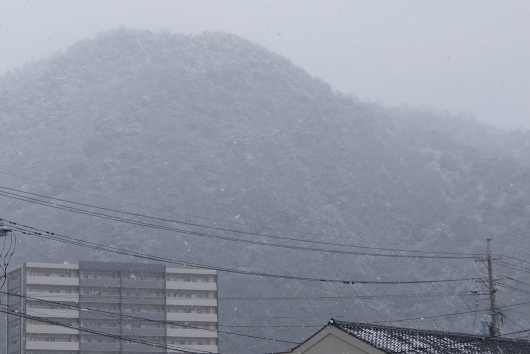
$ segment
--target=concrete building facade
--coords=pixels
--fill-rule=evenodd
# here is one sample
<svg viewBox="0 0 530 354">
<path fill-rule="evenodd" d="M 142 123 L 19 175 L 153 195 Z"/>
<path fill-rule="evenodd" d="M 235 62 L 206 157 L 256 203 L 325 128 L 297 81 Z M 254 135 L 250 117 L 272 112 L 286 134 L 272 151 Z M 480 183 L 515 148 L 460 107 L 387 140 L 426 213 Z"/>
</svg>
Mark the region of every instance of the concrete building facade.
<svg viewBox="0 0 530 354">
<path fill-rule="evenodd" d="M 8 273 L 8 308 L 11 313 L 7 316 L 7 354 L 82 354 L 111 353 L 129 354 L 203 352 L 218 353 L 217 319 L 217 272 L 212 270 L 183 268 L 168 268 L 161 264 L 87 262 L 71 264 L 26 263 Z"/>
</svg>

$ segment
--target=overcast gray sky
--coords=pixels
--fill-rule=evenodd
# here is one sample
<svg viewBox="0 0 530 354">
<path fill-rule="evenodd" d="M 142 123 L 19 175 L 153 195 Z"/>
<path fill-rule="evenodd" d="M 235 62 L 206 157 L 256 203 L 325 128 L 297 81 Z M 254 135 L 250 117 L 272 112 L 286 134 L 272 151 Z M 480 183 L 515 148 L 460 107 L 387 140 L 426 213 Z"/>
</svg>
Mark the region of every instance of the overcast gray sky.
<svg viewBox="0 0 530 354">
<path fill-rule="evenodd" d="M 286 57 L 309 72 L 329 83 L 336 89 L 370 101 L 378 101 L 389 107 L 405 104 L 414 107 L 425 106 L 457 113 L 465 112 L 473 114 L 478 120 L 504 128 L 519 127 L 530 129 L 530 1 L 522 0 L 437 1 L 409 0 L 378 1 L 300 0 L 268 1 L 178 1 L 92 0 L 86 1 L 64 0 L 0 0 L 0 73 L 67 48 L 80 39 L 94 37 L 98 32 L 119 27 L 157 30 L 168 29 L 173 32 L 198 33 L 205 31 L 225 31 L 244 37 Z"/>
</svg>

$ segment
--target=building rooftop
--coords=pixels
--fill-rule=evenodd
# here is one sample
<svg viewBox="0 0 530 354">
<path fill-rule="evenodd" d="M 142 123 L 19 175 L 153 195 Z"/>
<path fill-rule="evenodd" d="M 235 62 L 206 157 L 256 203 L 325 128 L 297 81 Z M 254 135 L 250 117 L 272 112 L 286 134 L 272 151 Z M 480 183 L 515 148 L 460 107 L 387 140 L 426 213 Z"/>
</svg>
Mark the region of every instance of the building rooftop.
<svg viewBox="0 0 530 354">
<path fill-rule="evenodd" d="M 425 354 L 530 354 L 530 341 L 495 337 L 487 337 L 467 334 L 402 328 L 370 324 L 346 322 L 331 319 L 328 325 L 335 327 L 346 333 L 355 337 L 388 354 L 418 353 Z"/>
</svg>

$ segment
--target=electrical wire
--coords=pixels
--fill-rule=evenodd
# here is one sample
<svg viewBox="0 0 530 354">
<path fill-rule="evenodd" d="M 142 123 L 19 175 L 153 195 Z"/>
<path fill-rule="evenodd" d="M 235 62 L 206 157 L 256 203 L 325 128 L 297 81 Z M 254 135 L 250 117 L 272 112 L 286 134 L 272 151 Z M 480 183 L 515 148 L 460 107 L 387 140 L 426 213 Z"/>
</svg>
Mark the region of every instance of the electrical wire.
<svg viewBox="0 0 530 354">
<path fill-rule="evenodd" d="M 175 350 L 190 354 L 214 354 L 209 351 L 195 350 L 191 351 L 183 347 L 172 345 L 163 344 L 142 340 L 135 337 L 128 337 L 121 335 L 116 335 L 88 328 L 72 325 L 58 321 L 48 319 L 41 317 L 30 315 L 29 314 L 10 310 L 4 304 L 5 309 L 0 308 L 0 312 L 6 314 L 37 321 L 59 326 L 76 330 L 83 332 L 130 342 L 146 345 L 152 347 Z"/>
<path fill-rule="evenodd" d="M 383 323 L 387 323 L 404 322 L 421 320 L 439 318 L 449 317 L 456 316 L 472 314 L 488 311 L 490 310 L 488 309 L 481 309 L 479 310 L 473 310 L 461 312 L 457 312 L 448 314 L 436 315 L 428 316 L 424 316 L 412 318 L 400 319 L 381 321 L 372 322 L 370 323 L 376 324 Z"/>
<path fill-rule="evenodd" d="M 495 260 L 493 263 L 504 267 L 523 272 L 530 273 L 530 269 L 518 266 L 508 263 Z"/>
<path fill-rule="evenodd" d="M 0 293 L 25 299 L 28 302 L 38 302 L 48 304 L 55 306 L 61 306 L 67 308 L 72 308 L 83 311 L 104 315 L 108 315 L 122 318 L 167 325 L 181 325 L 180 321 L 157 320 L 103 310 L 73 304 L 66 302 L 51 301 L 32 297 L 25 295 L 9 293 L 9 292 L 0 291 Z M 389 320 L 385 321 L 371 322 L 372 324 L 400 322 L 429 319 L 450 317 L 454 316 L 471 314 L 490 311 L 488 309 L 480 309 L 454 313 L 419 317 L 413 318 Z M 194 329 L 199 329 L 207 331 L 214 331 L 219 333 L 242 336 L 257 339 L 261 339 L 286 343 L 296 344 L 296 342 L 287 341 L 238 333 L 218 330 L 213 330 L 205 329 L 191 325 L 184 325 L 187 327 Z M 519 307 L 529 305 L 530 303 L 527 302 L 497 307 L 499 310 Z M 311 326 L 277 326 L 280 327 L 294 327 L 298 328 L 305 327 L 313 327 Z M 276 327 L 274 326 L 259 326 L 265 328 Z M 34 316 L 34 320 L 39 320 L 42 318 Z M 258 326 L 243 326 L 249 328 Z M 31 312 L 38 312 L 32 308 Z"/>
<path fill-rule="evenodd" d="M 46 300 L 19 294 L 15 294 L 7 292 L 1 291 L 0 292 L 9 296 L 14 296 L 25 299 L 26 301 L 43 303 L 55 306 L 59 306 L 76 309 L 80 311 L 95 313 L 104 316 L 111 316 L 141 321 L 167 325 L 181 325 L 180 321 L 157 320 L 119 313 L 97 309 L 92 308 L 90 307 L 77 305 L 66 302 L 62 302 Z M 186 327 L 190 329 L 196 329 L 213 332 L 241 336 L 256 339 L 274 341 L 293 344 L 294 342 L 274 339 L 263 337 L 218 330 L 210 330 L 187 324 Z M 31 309 L 32 313 L 33 309 Z"/>
<path fill-rule="evenodd" d="M 526 332 L 530 332 L 530 329 L 522 329 L 524 330 L 512 332 L 501 335 L 501 336 L 505 336 L 517 334 Z"/>
<path fill-rule="evenodd" d="M 530 261 L 527 261 L 523 260 L 510 256 L 509 256 L 502 254 L 501 257 L 506 258 L 507 258 L 521 262 L 525 263 L 530 264 Z"/>
<path fill-rule="evenodd" d="M 277 231 L 290 233 L 303 234 L 318 236 L 323 236 L 327 237 L 331 236 L 341 238 L 351 238 L 347 236 L 335 234 L 328 234 L 305 232 L 293 230 L 252 225 L 223 220 L 179 212 L 172 212 L 173 214 L 216 222 L 258 229 L 265 229 L 273 231 Z M 87 196 L 94 197 L 140 208 L 158 211 L 166 213 L 169 211 L 161 209 L 124 201 L 99 195 L 68 188 L 46 183 L 41 181 L 24 177 L 3 171 L 0 171 L 0 174 L 2 174 L 18 178 L 40 184 L 76 193 Z"/>
<path fill-rule="evenodd" d="M 460 256 L 455 258 L 474 258 L 477 254 L 467 254 L 447 252 L 420 251 L 416 250 L 405 250 L 351 245 L 291 238 L 245 232 L 236 230 L 232 230 L 220 228 L 212 228 L 216 230 L 240 233 L 256 236 L 274 238 L 304 242 L 338 246 L 381 250 L 397 252 L 405 252 L 435 254 L 456 255 Z M 48 206 L 64 210 L 101 217 L 117 221 L 132 223 L 139 225 L 165 229 L 169 229 L 166 227 L 140 222 L 132 220 L 114 217 L 104 214 L 96 213 L 67 206 L 57 205 L 57 204 L 22 196 L 12 193 L 3 192 L 0 195 L 7 196 L 16 199 Z M 226 240 L 240 242 L 249 242 L 248 240 L 244 240 L 206 234 L 173 228 L 169 228 L 172 231 L 216 238 L 222 238 Z M 111 211 L 119 213 L 123 213 L 132 215 L 175 223 L 182 223 L 178 221 L 151 217 L 139 214 L 135 214 L 123 212 L 111 209 L 102 208 L 85 204 L 81 204 L 82 205 Z M 424 258 L 405 255 L 384 255 L 387 256 L 399 256 L 405 258 Z M 195 224 L 184 223 L 189 226 L 193 226 L 211 228 L 206 226 Z M 20 191 L 18 192 L 35 195 L 32 193 Z M 55 199 L 47 196 L 40 196 L 49 199 Z M 434 257 L 435 258 L 454 258 L 452 257 Z M 270 243 L 263 243 L 270 246 L 275 245 Z M 326 252 L 326 250 L 316 249 L 318 251 L 322 251 Z M 65 202 L 76 204 L 81 203 L 69 202 Z M 431 255 L 425 258 L 433 258 Z M 282 247 L 286 247 L 284 244 Z M 463 257 L 467 255 L 469 257 Z"/>
<path fill-rule="evenodd" d="M 121 316 L 123 318 L 128 318 L 142 321 L 169 324 L 179 324 L 179 321 L 164 321 L 148 319 L 124 314 L 120 314 L 87 307 L 60 302 L 51 301 L 34 298 L 22 295 L 9 293 L 10 296 L 15 296 L 26 299 L 30 303 L 33 301 L 37 302 L 48 303 L 65 307 L 76 308 L 83 311 L 88 311 L 98 313 L 105 315 Z M 113 335 L 106 332 L 97 331 L 85 327 L 68 325 L 61 322 L 45 319 L 37 316 L 29 315 L 25 313 L 10 311 L 12 312 L 0 310 L 2 312 L 27 318 L 42 322 L 66 327 L 93 334 L 100 335 L 122 340 L 131 341 L 130 338 L 122 335 Z M 381 323 L 397 322 L 448 317 L 458 315 L 469 314 L 479 312 L 488 311 L 488 309 L 483 309 L 479 310 L 423 317 L 387 321 L 373 322 L 374 324 Z M 298 344 L 297 342 L 293 342 L 238 333 L 223 331 L 220 330 L 217 332 L 232 335 L 244 336 L 252 338 L 263 339 L 292 344 Z M 526 306 L 530 303 L 520 303 L 518 304 L 509 305 L 499 307 L 499 309 L 504 309 L 513 308 L 521 306 Z M 136 343 L 155 346 L 160 346 L 160 344 L 146 341 L 138 340 L 134 337 Z M 314 326 L 280 326 L 284 328 L 302 328 L 309 329 Z M 191 353 L 203 353 L 195 351 L 184 351 Z M 167 349 L 176 349 L 171 344 Z M 521 331 L 510 333 L 505 335 L 520 333 Z M 193 328 L 193 326 L 186 325 L 186 327 Z M 33 308 L 31 312 L 36 312 Z M 8 294 L 6 291 L 1 293 Z M 274 326 L 266 326 L 268 328 Z M 252 326 L 246 326 L 249 328 Z"/>
<path fill-rule="evenodd" d="M 386 281 L 373 281 L 363 280 L 341 279 L 317 278 L 296 276 L 277 274 L 258 272 L 225 267 L 218 267 L 166 258 L 161 256 L 149 255 L 134 251 L 130 251 L 112 246 L 108 246 L 84 240 L 82 240 L 38 229 L 9 221 L 3 219 L 24 234 L 35 236 L 74 245 L 112 253 L 137 257 L 150 260 L 199 268 L 222 271 L 232 273 L 265 277 L 320 282 L 342 283 L 350 285 L 357 284 L 392 285 L 419 284 L 427 284 L 457 282 L 474 281 L 478 278 L 471 278 L 449 279 Z"/>
<path fill-rule="evenodd" d="M 477 296 L 469 291 L 468 293 L 451 293 L 429 294 L 415 293 L 417 294 L 398 294 L 376 295 L 365 295 L 343 296 L 310 296 L 276 297 L 219 297 L 214 299 L 222 301 L 297 301 L 304 300 L 311 301 L 328 300 L 332 301 L 343 300 L 365 300 L 388 299 L 405 299 L 430 298 L 464 296 Z M 77 294 L 53 293 L 41 293 L 38 297 L 51 299 L 55 298 L 76 299 L 80 296 Z M 112 299 L 115 295 L 99 295 L 102 299 L 107 298 Z"/>
<path fill-rule="evenodd" d="M 1 280 L 0 289 L 2 289 L 6 282 L 7 278 L 7 271 L 12 257 L 16 249 L 16 237 L 15 233 L 11 230 L 6 230 L 2 229 L 0 232 L 0 236 L 3 240 L 3 244 L 0 253 L 0 259 L 2 260 L 2 264 L 0 264 L 0 268 L 1 272 L 0 279 Z M 9 245 L 6 251 L 6 241 L 9 234 Z M 3 227 L 3 223 L 1 226 Z"/>
<path fill-rule="evenodd" d="M 175 214 L 194 218 L 207 220 L 215 222 L 224 223 L 245 227 L 257 229 L 262 229 L 281 232 L 301 234 L 317 236 L 331 237 L 351 239 L 351 237 L 338 234 L 329 233 L 329 234 L 309 232 L 263 226 L 259 226 L 240 223 L 201 216 L 177 212 L 171 212 Z M 0 171 L 0 174 L 2 174 L 18 178 L 40 184 L 76 193 L 87 196 L 94 197 L 119 203 L 137 207 L 139 208 L 153 210 L 166 213 L 169 211 L 161 209 L 124 201 L 103 196 L 63 187 L 24 177 L 3 171 Z M 385 249 L 382 248 L 363 246 L 346 245 L 344 246 L 372 249 Z M 476 242 L 476 239 L 469 239 L 467 240 L 461 239 L 459 240 L 454 240 L 451 242 Z M 407 241 L 423 241 L 420 239 L 400 239 L 400 242 Z M 303 242 L 310 242 L 307 240 L 303 240 Z M 424 251 L 416 251 L 420 253 Z M 391 240 L 395 240 L 393 237 Z"/>
<path fill-rule="evenodd" d="M 404 294 L 367 295 L 339 296 L 304 296 L 282 297 L 220 297 L 214 298 L 220 301 L 298 301 L 302 300 L 311 301 L 330 300 L 328 301 L 347 300 L 366 300 L 389 299 L 405 299 L 428 298 L 451 297 L 476 296 L 476 294 L 469 292 L 460 292 L 456 293 L 426 293 Z M 55 299 L 53 298 L 78 299 L 80 294 L 52 293 L 39 293 L 39 297 L 42 298 Z M 103 299 L 107 298 L 112 299 L 115 295 L 98 295 Z"/>
<path fill-rule="evenodd" d="M 402 322 L 428 319 L 448 317 L 462 315 L 471 314 L 490 311 L 489 307 L 484 309 L 466 311 L 440 315 L 426 316 L 419 317 L 413 318 L 402 319 L 383 321 L 371 322 L 375 324 L 381 323 Z M 505 309 L 517 307 L 530 305 L 530 302 L 524 302 L 526 303 L 521 303 L 503 306 L 499 306 L 498 309 Z"/>
<path fill-rule="evenodd" d="M 514 287 L 508 285 L 502 284 L 497 284 L 500 286 L 507 289 L 518 292 L 526 294 L 530 294 L 530 291 L 525 290 Z"/>
<path fill-rule="evenodd" d="M 515 321 L 509 317 L 506 313 L 502 313 L 502 316 L 510 321 L 522 330 L 525 331 L 525 328 L 524 328 Z"/>
<path fill-rule="evenodd" d="M 132 213 L 80 203 L 60 199 L 0 186 L 0 196 L 37 204 L 71 212 L 141 226 L 196 236 L 257 245 L 309 251 L 355 255 L 403 258 L 473 259 L 479 254 L 469 254 L 450 252 L 436 252 L 373 247 L 352 245 L 292 238 L 233 230 L 167 219 Z M 59 201 L 76 205 L 138 217 L 160 221 L 213 230 L 262 237 L 301 242 L 343 247 L 348 247 L 379 250 L 393 252 L 399 252 L 420 253 L 424 255 L 383 254 L 356 252 L 305 247 L 271 243 L 210 234 L 148 223 L 95 212 L 66 205 L 61 205 L 43 200 L 25 196 L 18 193 Z M 443 256 L 427 255 L 425 254 L 443 254 Z"/>
<path fill-rule="evenodd" d="M 525 285 L 530 286 L 530 283 L 528 283 L 515 279 L 512 278 L 507 276 L 503 276 L 504 278 L 520 283 Z"/>
<path fill-rule="evenodd" d="M 530 272 L 530 268 L 527 268 L 522 266 L 507 262 L 498 260 L 494 260 L 495 263 L 507 266 L 515 267 L 512 269 L 517 269 L 525 271 Z"/>
<path fill-rule="evenodd" d="M 468 293 L 451 293 L 429 294 L 398 294 L 376 295 L 367 295 L 345 296 L 329 296 L 315 297 L 305 296 L 295 297 L 297 296 L 289 297 L 219 297 L 218 300 L 229 301 L 240 301 L 244 300 L 261 301 L 273 301 L 284 300 L 288 301 L 291 300 L 295 301 L 304 300 L 354 300 L 359 299 L 363 300 L 386 299 L 418 298 L 439 297 L 471 296 L 476 296 L 470 292 Z"/>
<path fill-rule="evenodd" d="M 83 210 L 63 206 L 59 206 L 53 203 L 48 203 L 41 201 L 32 201 L 35 203 L 48 206 L 59 209 L 110 220 L 122 222 L 134 225 L 148 227 L 156 229 L 190 235 L 210 238 L 256 245 L 288 249 L 292 249 L 316 252 L 322 252 L 335 254 L 372 256 L 398 258 L 411 259 L 417 258 L 440 259 L 474 259 L 474 256 L 439 256 L 417 255 L 390 254 L 358 252 L 339 250 L 322 249 L 298 246 L 277 244 L 251 240 L 241 239 L 225 236 L 207 234 L 200 232 L 174 228 L 125 219 L 107 215 L 95 213 Z M 27 201 L 27 200 L 19 198 L 13 198 L 16 199 Z M 1 191 L 0 195 L 4 195 Z"/>
</svg>

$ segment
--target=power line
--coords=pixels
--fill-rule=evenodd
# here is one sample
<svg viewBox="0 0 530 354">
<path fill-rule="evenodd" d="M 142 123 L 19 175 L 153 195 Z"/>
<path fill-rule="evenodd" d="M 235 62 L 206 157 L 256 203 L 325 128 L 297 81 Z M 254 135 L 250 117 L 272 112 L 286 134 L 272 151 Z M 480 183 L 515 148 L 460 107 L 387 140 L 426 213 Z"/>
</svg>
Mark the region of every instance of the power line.
<svg viewBox="0 0 530 354">
<path fill-rule="evenodd" d="M 328 300 L 332 301 L 341 300 L 366 300 L 389 299 L 406 299 L 427 298 L 431 298 L 463 296 L 477 296 L 471 292 L 460 292 L 458 293 L 426 293 L 404 294 L 367 295 L 337 296 L 307 296 L 277 297 L 217 297 L 216 300 L 229 301 L 297 301 L 304 300 L 311 301 Z M 54 293 L 44 293 L 39 295 L 40 298 L 47 298 L 52 299 L 56 298 L 77 299 L 79 294 L 66 294 L 62 293 L 58 294 Z M 115 295 L 98 295 L 103 299 L 107 298 L 112 299 Z"/>
<path fill-rule="evenodd" d="M 500 286 L 507 289 L 518 292 L 526 294 L 530 294 L 530 291 L 525 290 L 514 287 L 508 285 L 502 284 L 497 284 Z"/>
<path fill-rule="evenodd" d="M 530 329 L 522 329 L 524 330 L 518 331 L 507 333 L 501 336 L 505 336 L 517 334 L 526 332 L 530 332 Z"/>
<path fill-rule="evenodd" d="M 471 258 L 477 254 L 469 254 L 449 252 L 422 251 L 416 250 L 407 250 L 375 247 L 363 246 L 359 246 L 301 239 L 245 232 L 243 231 L 212 227 L 196 224 L 148 216 L 140 214 L 130 213 L 112 209 L 99 207 L 81 203 L 73 202 L 32 193 L 22 191 L 4 187 L 0 187 L 0 189 L 6 189 L 22 193 L 40 197 L 88 207 L 103 210 L 115 212 L 137 217 L 141 217 L 155 220 L 181 224 L 189 226 L 206 228 L 221 231 L 232 232 L 254 236 L 265 237 L 302 242 L 330 245 L 343 247 L 347 247 L 382 250 L 397 252 L 425 253 L 430 254 L 439 254 L 465 256 Z M 145 225 L 146 226 L 153 226 L 157 228 L 165 228 L 158 225 L 149 224 L 127 219 L 120 218 L 63 205 L 59 205 L 41 200 L 24 196 L 9 192 L 2 191 L 1 195 L 15 199 L 31 202 L 51 207 L 89 215 L 110 218 L 113 220 Z M 178 232 L 190 232 L 187 230 L 183 230 L 171 228 Z M 214 235 L 205 234 L 194 232 L 203 236 L 207 236 L 211 237 Z M 232 241 L 243 241 L 239 239 L 232 239 Z M 407 256 L 403 255 L 403 257 L 411 258 L 413 256 Z M 265 245 L 273 245 L 268 243 Z"/>
<path fill-rule="evenodd" d="M 167 324 L 171 325 L 180 324 L 179 321 L 156 320 L 135 316 L 92 308 L 63 302 L 53 301 L 36 298 L 25 295 L 9 293 L 9 292 L 0 291 L 0 293 L 6 294 L 10 296 L 14 296 L 25 299 L 28 301 L 39 302 L 57 306 L 61 306 L 99 314 L 104 315 L 109 315 L 117 317 L 161 324 Z M 281 342 L 294 344 L 294 342 L 273 339 L 265 337 L 255 336 L 224 331 L 206 329 L 191 325 L 184 325 L 187 327 L 194 329 L 199 329 L 207 331 L 212 331 L 218 333 L 237 335 L 254 339 L 258 339 Z"/>
<path fill-rule="evenodd" d="M 223 267 L 218 267 L 172 259 L 159 256 L 149 255 L 134 251 L 130 251 L 112 246 L 107 246 L 85 240 L 82 240 L 58 234 L 5 220 L 7 222 L 13 225 L 14 228 L 25 234 L 57 241 L 82 247 L 113 253 L 141 258 L 150 260 L 199 268 L 215 270 L 238 274 L 277 278 L 318 282 L 327 282 L 349 284 L 369 284 L 378 285 L 425 284 L 473 281 L 478 279 L 476 278 L 447 279 L 433 280 L 414 280 L 392 281 L 372 281 L 362 280 L 318 278 L 294 276 L 259 272 Z M 28 229 L 37 230 L 32 232 Z"/>
<path fill-rule="evenodd" d="M 466 296 L 464 295 L 475 296 L 470 292 L 468 293 L 458 293 L 428 294 L 399 294 L 377 295 L 367 295 L 345 296 L 333 296 L 313 297 L 305 296 L 295 297 L 297 296 L 289 297 L 231 297 L 227 298 L 221 297 L 217 298 L 220 300 L 237 301 L 245 300 L 260 301 L 269 300 L 273 301 L 284 300 L 292 300 L 296 301 L 303 300 L 349 300 L 362 299 L 369 300 L 389 298 L 392 299 L 412 298 L 437 297 L 443 297 Z"/>
<path fill-rule="evenodd" d="M 429 316 L 425 316 L 412 318 L 394 320 L 371 322 L 375 324 L 381 323 L 400 322 L 420 320 L 448 317 L 462 315 L 478 313 L 488 311 L 490 310 L 486 307 L 485 309 L 465 311 L 463 312 L 458 312 L 447 314 Z M 505 309 L 517 307 L 530 305 L 530 301 L 525 303 L 521 303 L 503 306 L 498 307 L 498 309 Z"/>
<path fill-rule="evenodd" d="M 202 225 L 132 213 L 80 203 L 60 199 L 0 186 L 0 195 L 5 197 L 41 205 L 85 215 L 141 226 L 196 236 L 264 246 L 319 252 L 354 255 L 372 256 L 402 258 L 422 258 L 445 259 L 474 259 L 477 254 L 468 254 L 462 253 L 409 250 L 361 246 L 334 243 L 330 242 L 316 241 L 262 234 Z M 421 255 L 387 254 L 375 253 L 357 252 L 306 247 L 271 243 L 210 234 L 171 227 L 152 224 L 147 222 L 137 221 L 95 212 L 66 205 L 60 205 L 43 200 L 25 196 L 18 193 L 55 200 L 76 205 L 138 217 L 160 221 L 174 223 L 194 227 L 204 228 L 217 231 L 236 233 L 252 236 L 264 237 L 276 239 L 310 243 L 333 246 L 358 248 L 397 252 L 421 253 Z M 425 254 L 443 254 L 439 256 Z"/>
<path fill-rule="evenodd" d="M 262 229 L 283 232 L 319 236 L 343 238 L 350 239 L 351 237 L 333 233 L 327 234 L 302 231 L 295 230 L 252 225 L 234 222 L 233 221 L 223 220 L 196 215 L 178 212 L 171 212 L 178 215 L 217 222 L 258 229 Z M 2 174 L 18 178 L 40 184 L 76 193 L 87 196 L 94 197 L 119 203 L 134 206 L 140 208 L 164 212 L 166 213 L 169 211 L 158 208 L 151 207 L 135 203 L 128 202 L 95 194 L 84 192 L 79 190 L 71 189 L 47 183 L 37 180 L 2 171 L 0 171 L 0 174 Z M 453 240 L 450 242 L 475 242 L 478 240 L 472 239 L 462 239 L 458 240 Z M 345 246 L 372 249 L 385 249 L 381 248 L 364 246 L 344 245 Z M 400 239 L 399 242 L 408 241 L 422 241 L 422 239 Z M 303 242 L 310 242 L 307 240 L 300 240 Z M 430 253 L 438 253 L 436 252 L 427 252 Z M 425 252 L 423 251 L 417 251 L 415 252 Z M 438 252 L 443 254 L 445 252 Z M 414 253 L 415 251 L 409 250 Z M 395 240 L 393 237 L 391 240 Z"/>
<path fill-rule="evenodd" d="M 418 317 L 412 318 L 400 319 L 381 321 L 371 322 L 375 324 L 384 323 L 403 322 L 421 320 L 439 318 L 449 317 L 456 316 L 478 313 L 488 311 L 488 309 L 482 309 L 480 310 L 473 310 L 461 312 L 457 312 L 453 313 L 439 315 L 425 316 Z"/>
<path fill-rule="evenodd" d="M 530 262 L 528 261 L 523 260 L 510 256 L 509 256 L 502 254 L 501 257 L 506 258 L 507 258 L 521 262 L 525 263 L 530 264 Z"/>
<path fill-rule="evenodd" d="M 502 265 L 506 266 L 510 266 L 514 268 L 512 269 L 517 269 L 525 271 L 530 272 L 530 268 L 523 267 L 523 266 L 512 264 L 513 263 L 497 260 L 496 259 L 496 263 Z"/>
<path fill-rule="evenodd" d="M 136 320 L 161 324 L 180 324 L 181 321 L 156 320 L 130 315 L 108 311 L 72 304 L 68 302 L 51 301 L 32 297 L 25 295 L 9 293 L 9 292 L 0 291 L 0 293 L 25 299 L 30 302 L 32 301 L 72 308 L 104 315 L 119 316 L 128 319 L 132 319 Z M 488 311 L 487 307 L 486 309 L 474 310 L 445 314 L 412 318 L 372 322 L 373 324 L 395 322 L 400 322 L 438 318 L 439 318 L 478 313 Z M 521 303 L 503 306 L 499 307 L 499 309 L 510 309 L 530 305 L 530 301 L 529 302 Z M 310 326 L 240 326 L 243 327 L 262 327 L 266 328 L 273 327 L 312 327 Z M 290 343 L 288 341 L 278 340 L 264 337 L 250 336 L 252 338 L 257 339 L 262 339 Z M 223 334 L 240 335 L 249 337 L 249 335 L 240 334 L 226 331 L 216 331 Z M 202 329 L 208 331 L 215 331 L 192 326 L 194 325 L 184 325 L 187 327 L 195 329 Z M 283 316 L 286 318 L 295 318 L 288 316 Z M 223 327 L 238 327 L 236 326 L 225 326 Z M 268 319 L 273 318 L 277 318 L 275 317 L 268 317 Z M 334 316 L 338 318 L 342 316 Z"/>
<path fill-rule="evenodd" d="M 155 320 L 134 316 L 124 314 L 120 314 L 67 303 L 44 300 L 17 294 L 13 294 L 9 293 L 9 295 L 24 298 L 29 302 L 33 301 L 46 303 L 50 303 L 54 305 L 60 305 L 64 307 L 77 308 L 81 310 L 104 314 L 108 314 L 143 321 L 167 324 L 181 324 L 177 321 L 165 321 Z M 129 338 L 122 335 L 114 335 L 104 332 L 89 329 L 85 327 L 68 325 L 58 321 L 53 321 L 36 316 L 27 315 L 27 313 L 11 312 L 0 310 L 2 312 L 27 318 L 42 322 L 66 327 L 89 333 L 130 341 Z M 380 323 L 398 322 L 448 317 L 459 315 L 469 314 L 486 311 L 487 309 L 470 311 L 446 314 L 413 318 L 392 320 L 388 321 L 371 322 L 375 324 Z M 263 339 L 280 342 L 294 344 L 298 344 L 297 342 L 293 342 L 282 340 L 256 336 L 240 333 L 223 331 L 219 330 L 218 332 L 230 335 L 235 335 L 247 337 L 255 339 Z M 250 328 L 257 327 L 271 328 L 275 327 L 282 328 L 299 328 L 322 327 L 316 326 L 236 326 L 239 327 L 246 327 Z M 530 305 L 528 302 L 499 307 L 499 309 L 506 309 Z M 136 343 L 159 346 L 161 344 L 141 340 L 137 340 Z M 524 331 L 519 331 L 506 334 L 505 335 L 520 333 Z M 174 349 L 174 346 L 167 346 L 168 349 Z M 194 326 L 185 325 L 190 328 L 194 328 Z M 226 327 L 237 327 L 235 326 L 223 326 Z M 193 352 L 187 351 L 191 353 L 200 353 L 198 352 Z M 31 312 L 36 312 L 33 308 Z M 7 292 L 1 292 L 7 294 Z"/>
<path fill-rule="evenodd" d="M 129 337 L 121 335 L 116 335 L 83 327 L 76 326 L 61 322 L 30 315 L 23 313 L 9 310 L 6 305 L 0 305 L 0 312 L 5 314 L 37 321 L 68 328 L 88 333 L 111 338 L 145 345 L 152 347 L 174 350 L 177 350 L 182 353 L 191 354 L 214 354 L 213 352 L 197 350 L 191 351 L 182 347 L 171 344 L 170 345 L 141 340 L 134 337 Z M 271 340 L 295 345 L 299 345 L 299 342 L 295 342 L 276 339 L 269 339 Z M 238 335 L 251 337 L 251 335 L 247 335 L 240 333 Z M 323 326 L 317 326 L 320 328 Z"/>
<path fill-rule="evenodd" d="M 504 313 L 502 314 L 504 318 L 508 319 L 510 321 L 522 330 L 525 331 L 526 331 L 525 328 L 524 328 L 517 323 L 517 322 L 510 318 L 507 314 Z"/>
<path fill-rule="evenodd" d="M 530 269 L 510 264 L 511 263 L 508 263 L 496 260 L 494 263 L 507 268 L 511 268 L 511 269 L 528 273 L 530 273 Z"/>
<path fill-rule="evenodd" d="M 0 174 L 6 175 L 22 179 L 36 183 L 80 194 L 87 196 L 94 197 L 111 201 L 133 206 L 140 208 L 164 212 L 169 212 L 166 210 L 147 206 L 107 197 L 99 195 L 59 186 L 28 178 L 3 171 L 0 171 Z M 318 236 L 331 236 L 341 238 L 350 238 L 343 235 L 315 233 L 269 227 L 252 225 L 223 220 L 196 215 L 178 212 L 172 212 L 172 213 L 183 216 L 223 223 L 252 228 L 292 233 L 313 235 Z"/>
<path fill-rule="evenodd" d="M 163 344 L 141 340 L 134 337 L 128 337 L 121 335 L 116 335 L 83 327 L 73 325 L 65 323 L 58 321 L 47 319 L 41 317 L 29 315 L 25 313 L 9 310 L 6 305 L 2 305 L 5 309 L 0 308 L 0 312 L 6 314 L 37 321 L 59 326 L 77 330 L 83 332 L 107 337 L 120 340 L 124 340 L 130 342 L 147 345 L 151 347 L 155 347 L 167 349 L 178 350 L 185 353 L 194 354 L 213 354 L 212 352 L 199 350 L 191 351 L 179 346 Z"/>
<path fill-rule="evenodd" d="M 530 286 L 530 283 L 528 283 L 515 279 L 512 278 L 507 276 L 504 276 L 504 278 L 520 283 L 526 285 Z"/>
<path fill-rule="evenodd" d="M 0 273 L 1 271 L 0 279 L 1 283 L 0 286 L 0 290 L 6 282 L 7 278 L 7 270 L 10 263 L 12 257 L 16 249 L 16 236 L 14 232 L 10 229 L 3 225 L 3 224 L 0 220 L 0 238 L 2 241 L 2 248 L 0 251 L 0 260 L 2 260 L 2 264 L 0 264 Z M 9 234 L 9 242 L 7 242 L 8 236 Z M 5 248 L 7 244 L 7 249 Z"/>
</svg>

